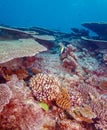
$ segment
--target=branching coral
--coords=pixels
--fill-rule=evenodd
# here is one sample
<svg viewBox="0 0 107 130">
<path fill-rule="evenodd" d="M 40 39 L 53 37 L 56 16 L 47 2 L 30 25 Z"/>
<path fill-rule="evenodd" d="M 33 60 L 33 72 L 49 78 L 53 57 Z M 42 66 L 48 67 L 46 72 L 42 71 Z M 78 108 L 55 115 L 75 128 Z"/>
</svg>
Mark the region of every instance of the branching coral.
<svg viewBox="0 0 107 130">
<path fill-rule="evenodd" d="M 96 119 L 96 121 L 95 125 L 97 129 L 106 130 L 107 128 L 107 110 L 106 112 L 107 108 L 107 105 L 105 99 L 102 99 L 101 95 L 100 95 L 95 87 L 86 83 L 83 83 L 81 84 L 76 87 L 75 86 L 75 90 L 78 90 L 82 95 L 83 99 L 83 103 L 89 105 L 94 113 L 95 113 L 97 121 Z"/>
<path fill-rule="evenodd" d="M 2 111 L 4 106 L 9 103 L 10 100 L 12 96 L 12 93 L 9 87 L 5 84 L 0 84 L 0 113 Z"/>
<path fill-rule="evenodd" d="M 34 76 L 30 79 L 30 83 L 29 84 L 33 92 L 33 93 L 37 100 L 46 102 L 55 100 L 58 95 L 59 93 L 60 95 L 60 86 L 61 88 L 59 80 L 53 75 L 40 73 L 38 74 L 35 76 Z"/>
<path fill-rule="evenodd" d="M 107 128 L 107 103 L 103 100 L 101 100 L 93 104 L 92 105 L 93 110 L 97 116 L 97 120 L 95 126 L 98 130 L 101 129 L 102 130 L 106 130 Z"/>
</svg>

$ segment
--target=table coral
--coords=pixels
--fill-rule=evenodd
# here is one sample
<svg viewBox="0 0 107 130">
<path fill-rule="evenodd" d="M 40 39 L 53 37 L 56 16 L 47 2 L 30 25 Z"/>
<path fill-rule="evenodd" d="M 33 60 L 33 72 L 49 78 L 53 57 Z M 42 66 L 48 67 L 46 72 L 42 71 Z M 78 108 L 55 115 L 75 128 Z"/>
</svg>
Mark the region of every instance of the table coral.
<svg viewBox="0 0 107 130">
<path fill-rule="evenodd" d="M 46 102 L 55 100 L 58 95 L 59 93 L 60 95 L 60 83 L 57 77 L 53 76 L 55 75 L 47 74 L 40 73 L 36 75 L 31 78 L 30 81 L 29 85 L 31 88 L 33 93 L 37 100 Z"/>
<path fill-rule="evenodd" d="M 43 46 L 41 45 L 33 39 L 20 39 L 18 40 L 4 41 L 0 41 L 0 63 L 4 63 L 11 60 L 16 58 L 29 56 L 33 56 L 37 53 L 41 52 L 42 51 L 46 51 L 47 49 Z"/>
</svg>

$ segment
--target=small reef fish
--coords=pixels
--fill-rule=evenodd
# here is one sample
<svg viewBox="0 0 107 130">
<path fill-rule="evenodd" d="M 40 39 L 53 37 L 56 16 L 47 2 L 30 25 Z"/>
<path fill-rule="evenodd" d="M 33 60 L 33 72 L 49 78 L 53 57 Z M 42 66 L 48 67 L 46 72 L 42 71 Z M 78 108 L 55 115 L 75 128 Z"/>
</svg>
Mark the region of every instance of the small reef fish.
<svg viewBox="0 0 107 130">
<path fill-rule="evenodd" d="M 65 47 L 63 43 L 61 41 L 59 44 L 60 48 L 59 49 L 61 54 L 64 53 L 65 49 Z"/>
</svg>

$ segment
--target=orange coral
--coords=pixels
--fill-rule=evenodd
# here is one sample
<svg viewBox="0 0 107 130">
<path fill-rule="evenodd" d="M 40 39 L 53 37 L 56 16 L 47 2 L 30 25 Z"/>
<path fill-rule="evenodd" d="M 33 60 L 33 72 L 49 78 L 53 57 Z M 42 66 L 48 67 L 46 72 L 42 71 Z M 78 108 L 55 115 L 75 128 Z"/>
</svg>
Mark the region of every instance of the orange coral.
<svg viewBox="0 0 107 130">
<path fill-rule="evenodd" d="M 69 109 L 71 105 L 70 97 L 68 93 L 66 88 L 62 87 L 61 92 L 61 93 L 58 97 L 57 96 L 56 103 L 60 108 L 65 109 Z"/>
<path fill-rule="evenodd" d="M 7 81 L 11 79 L 10 77 L 12 74 L 16 74 L 17 75 L 19 79 L 24 79 L 28 77 L 29 75 L 26 69 L 22 68 L 18 69 L 20 68 L 16 69 L 9 69 L 6 67 L 2 67 L 1 70 L 2 72 L 1 73 L 3 76 Z"/>
<path fill-rule="evenodd" d="M 22 68 L 23 69 L 17 69 L 13 71 L 15 75 L 16 74 L 17 75 L 19 79 L 24 79 L 28 77 L 29 75 L 26 69 Z"/>
<path fill-rule="evenodd" d="M 47 74 L 40 73 L 38 74 L 35 76 L 34 76 L 30 79 L 30 83 L 29 84 L 33 92 L 33 93 L 37 100 L 47 102 L 55 100 L 58 95 L 60 92 L 60 84 L 59 80 L 54 76 L 55 75 Z"/>
</svg>

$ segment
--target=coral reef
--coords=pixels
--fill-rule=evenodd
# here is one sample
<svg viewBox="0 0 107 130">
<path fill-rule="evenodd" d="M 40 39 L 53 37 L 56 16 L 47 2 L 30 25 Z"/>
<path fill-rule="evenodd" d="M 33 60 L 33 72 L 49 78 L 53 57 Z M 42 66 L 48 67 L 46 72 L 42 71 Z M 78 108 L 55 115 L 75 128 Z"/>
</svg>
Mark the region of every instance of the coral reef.
<svg viewBox="0 0 107 130">
<path fill-rule="evenodd" d="M 107 128 L 107 74 L 106 57 L 103 56 L 106 55 L 107 49 L 97 49 L 92 46 L 85 44 L 79 39 L 80 35 L 79 34 L 72 37 L 72 34 L 68 34 L 60 32 L 44 29 L 36 27 L 20 29 L 10 28 L 2 28 L 0 27 L 3 32 L 1 32 L 0 41 L 1 48 L 0 51 L 0 106 L 0 130 L 106 130 Z M 44 47 L 44 46 L 48 46 L 48 50 Z"/>
</svg>

